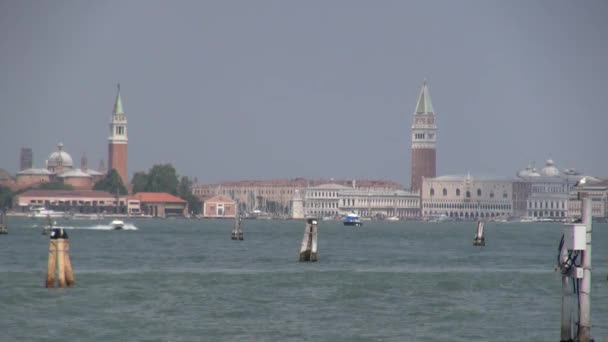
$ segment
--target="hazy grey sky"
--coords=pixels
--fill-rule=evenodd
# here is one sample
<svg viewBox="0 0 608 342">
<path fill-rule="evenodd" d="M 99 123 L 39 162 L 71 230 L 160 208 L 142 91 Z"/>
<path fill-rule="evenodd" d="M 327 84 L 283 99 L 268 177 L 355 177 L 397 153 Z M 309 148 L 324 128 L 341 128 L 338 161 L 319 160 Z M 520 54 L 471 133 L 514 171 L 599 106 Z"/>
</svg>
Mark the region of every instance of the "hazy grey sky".
<svg viewBox="0 0 608 342">
<path fill-rule="evenodd" d="M 427 77 L 438 122 L 438 174 L 463 173 L 510 176 L 533 160 L 539 165 L 550 156 L 560 168 L 576 168 L 594 175 L 607 176 L 608 86 L 608 1 L 260 1 L 5 1 L 0 1 L 0 167 L 16 172 L 20 146 L 33 147 L 35 165 L 39 167 L 60 141 L 76 161 L 86 151 L 90 165 L 96 167 L 101 157 L 107 161 L 108 124 L 115 96 L 115 84 L 120 81 L 129 127 L 129 173 L 147 169 L 156 163 L 172 162 L 181 174 L 198 177 L 204 183 L 224 180 L 314 177 L 393 179 L 409 186 L 411 120 L 422 80 Z"/>
</svg>

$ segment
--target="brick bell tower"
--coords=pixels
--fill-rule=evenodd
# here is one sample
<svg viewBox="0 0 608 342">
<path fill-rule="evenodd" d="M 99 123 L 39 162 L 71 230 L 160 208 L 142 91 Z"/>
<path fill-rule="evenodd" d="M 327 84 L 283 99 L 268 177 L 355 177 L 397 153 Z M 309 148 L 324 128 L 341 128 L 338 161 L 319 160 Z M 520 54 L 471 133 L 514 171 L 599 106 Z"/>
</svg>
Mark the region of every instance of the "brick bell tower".
<svg viewBox="0 0 608 342">
<path fill-rule="evenodd" d="M 431 178 L 436 176 L 436 132 L 435 115 L 433 109 L 429 90 L 425 78 L 417 103 L 416 110 L 413 116 L 411 158 L 411 191 L 420 191 L 423 178 Z"/>
<path fill-rule="evenodd" d="M 128 183 L 127 172 L 127 145 L 128 141 L 127 136 L 127 120 L 123 108 L 120 93 L 120 83 L 117 86 L 117 95 L 110 123 L 110 135 L 108 139 L 109 141 L 108 172 L 115 168 L 122 180 L 126 187 Z"/>
</svg>

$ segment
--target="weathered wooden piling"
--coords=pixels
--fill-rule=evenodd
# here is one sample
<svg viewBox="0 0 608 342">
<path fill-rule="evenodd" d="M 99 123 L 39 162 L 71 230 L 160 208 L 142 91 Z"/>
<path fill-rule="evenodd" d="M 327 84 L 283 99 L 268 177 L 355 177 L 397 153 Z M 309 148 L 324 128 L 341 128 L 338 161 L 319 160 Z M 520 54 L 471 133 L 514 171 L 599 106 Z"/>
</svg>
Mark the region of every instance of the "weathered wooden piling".
<svg viewBox="0 0 608 342">
<path fill-rule="evenodd" d="M 241 225 L 242 221 L 239 212 L 237 207 L 237 209 L 235 217 L 235 221 L 232 232 L 231 237 L 232 240 L 244 240 L 244 237 Z"/>
<path fill-rule="evenodd" d="M 305 226 L 305 230 L 303 238 L 301 245 L 300 253 L 300 257 L 299 261 L 303 262 L 308 261 L 314 262 L 318 261 L 317 242 L 317 219 L 308 219 Z"/>
<path fill-rule="evenodd" d="M 47 277 L 45 285 L 47 288 L 51 288 L 55 287 L 55 281 L 57 277 L 59 287 L 73 286 L 75 283 L 72 267 L 69 255 L 69 242 L 67 233 L 62 229 L 53 229 L 50 236 Z"/>
<path fill-rule="evenodd" d="M 8 225 L 6 217 L 6 208 L 1 211 L 0 213 L 0 234 L 8 234 Z"/>
<path fill-rule="evenodd" d="M 485 246 L 484 228 L 484 224 L 483 221 L 478 221 L 477 224 L 477 228 L 473 243 L 474 246 Z"/>
</svg>

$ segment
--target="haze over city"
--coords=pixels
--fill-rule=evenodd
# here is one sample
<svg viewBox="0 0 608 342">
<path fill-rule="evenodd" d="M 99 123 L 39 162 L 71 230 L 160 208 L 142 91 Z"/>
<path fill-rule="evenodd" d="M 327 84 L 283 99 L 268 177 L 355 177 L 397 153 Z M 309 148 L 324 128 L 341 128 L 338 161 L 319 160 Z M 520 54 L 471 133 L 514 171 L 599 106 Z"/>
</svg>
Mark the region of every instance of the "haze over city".
<svg viewBox="0 0 608 342">
<path fill-rule="evenodd" d="M 35 166 L 44 167 L 44 161 L 60 141 L 75 159 L 85 152 L 93 166 L 107 157 L 108 126 L 116 93 L 116 83 L 121 83 L 124 109 L 129 121 L 129 175 L 157 163 L 173 163 L 181 174 L 198 177 L 201 182 L 247 179 L 315 177 L 391 179 L 409 185 L 412 116 L 423 79 L 427 78 L 437 119 L 437 174 L 465 173 L 510 176 L 533 161 L 539 166 L 550 157 L 562 168 L 575 168 L 589 174 L 608 176 L 608 160 L 605 156 L 608 98 L 606 92 L 608 49 L 605 39 L 607 32 L 608 2 L 587 0 L 584 6 L 568 1 L 503 2 L 493 1 L 386 1 L 378 2 L 356 1 L 237 1 L 233 2 L 159 1 L 53 2 L 7 1 L 0 3 L 0 137 L 1 168 L 17 172 L 20 146 L 33 148 Z"/>
</svg>

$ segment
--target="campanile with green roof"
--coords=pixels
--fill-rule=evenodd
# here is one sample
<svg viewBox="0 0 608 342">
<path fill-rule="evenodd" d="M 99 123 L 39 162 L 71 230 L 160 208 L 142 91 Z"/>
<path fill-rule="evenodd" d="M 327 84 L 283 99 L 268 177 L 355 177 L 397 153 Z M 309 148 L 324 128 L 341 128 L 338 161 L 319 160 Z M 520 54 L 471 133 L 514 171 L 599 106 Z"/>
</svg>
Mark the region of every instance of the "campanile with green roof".
<svg viewBox="0 0 608 342">
<path fill-rule="evenodd" d="M 411 191 L 418 191 L 421 189 L 423 178 L 431 178 L 436 176 L 436 135 L 437 127 L 435 121 L 435 115 L 432 104 L 431 98 L 426 79 L 424 79 L 413 117 L 411 153 Z"/>
</svg>

